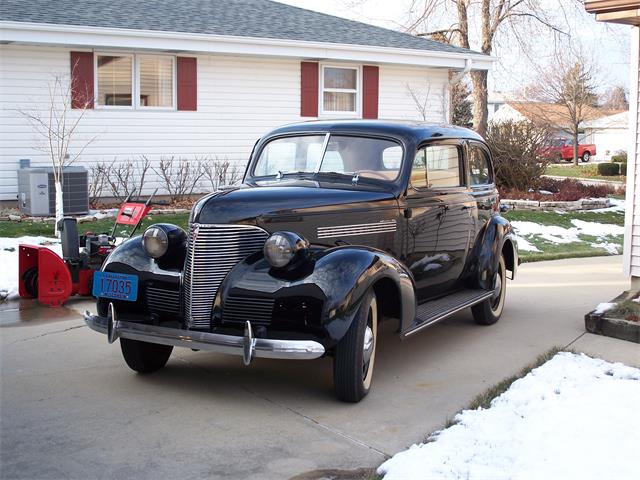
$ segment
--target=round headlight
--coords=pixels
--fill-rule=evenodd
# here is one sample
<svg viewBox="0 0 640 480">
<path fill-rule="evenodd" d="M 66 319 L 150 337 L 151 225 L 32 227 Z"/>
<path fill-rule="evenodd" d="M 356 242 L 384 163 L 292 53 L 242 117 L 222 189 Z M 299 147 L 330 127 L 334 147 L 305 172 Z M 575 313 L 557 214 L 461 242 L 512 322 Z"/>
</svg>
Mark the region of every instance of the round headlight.
<svg viewBox="0 0 640 480">
<path fill-rule="evenodd" d="M 291 232 L 275 232 L 269 237 L 265 243 L 263 251 L 266 259 L 273 267 L 280 268 L 289 264 L 299 251 L 307 248 L 309 244 L 307 240 L 296 234 Z"/>
<path fill-rule="evenodd" d="M 142 243 L 145 250 L 149 256 L 156 259 L 162 257 L 167 252 L 169 243 L 168 236 L 164 229 L 155 226 L 151 226 L 143 233 Z"/>
</svg>

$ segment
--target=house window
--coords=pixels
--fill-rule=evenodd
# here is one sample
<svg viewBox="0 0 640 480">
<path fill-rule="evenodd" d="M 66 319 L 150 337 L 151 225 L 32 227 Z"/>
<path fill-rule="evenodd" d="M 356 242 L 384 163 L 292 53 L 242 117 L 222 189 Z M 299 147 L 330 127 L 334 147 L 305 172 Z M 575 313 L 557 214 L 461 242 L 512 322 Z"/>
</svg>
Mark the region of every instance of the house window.
<svg viewBox="0 0 640 480">
<path fill-rule="evenodd" d="M 139 98 L 139 106 L 144 107 L 157 107 L 172 108 L 174 104 L 173 96 L 174 88 L 174 58 L 168 56 L 146 55 L 139 55 L 138 60 Z"/>
<path fill-rule="evenodd" d="M 141 108 L 175 108 L 175 57 L 158 55 L 96 54 L 96 92 L 97 106 L 107 108 L 118 107 Z"/>
<path fill-rule="evenodd" d="M 352 67 L 323 66 L 321 72 L 322 93 L 321 100 L 321 112 L 327 114 L 354 114 L 358 112 L 359 94 L 359 68 Z"/>
<path fill-rule="evenodd" d="M 129 55 L 97 55 L 97 104 L 101 106 L 132 106 L 133 90 L 133 78 L 132 74 L 133 66 L 133 56 Z"/>
</svg>

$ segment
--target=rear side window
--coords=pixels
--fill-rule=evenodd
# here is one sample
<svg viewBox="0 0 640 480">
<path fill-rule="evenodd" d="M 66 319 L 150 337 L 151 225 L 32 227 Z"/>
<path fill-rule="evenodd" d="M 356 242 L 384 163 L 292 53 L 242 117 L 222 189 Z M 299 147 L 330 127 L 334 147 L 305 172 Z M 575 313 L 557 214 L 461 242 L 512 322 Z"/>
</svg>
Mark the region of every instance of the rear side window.
<svg viewBox="0 0 640 480">
<path fill-rule="evenodd" d="M 492 177 L 489 157 L 486 151 L 478 145 L 470 144 L 469 147 L 469 165 L 470 181 L 471 185 L 486 185 L 492 183 Z"/>
<path fill-rule="evenodd" d="M 414 160 L 411 177 L 411 185 L 417 188 L 426 187 L 454 187 L 463 185 L 460 166 L 460 155 L 458 147 L 454 145 L 431 145 L 420 149 L 417 154 Z"/>
</svg>

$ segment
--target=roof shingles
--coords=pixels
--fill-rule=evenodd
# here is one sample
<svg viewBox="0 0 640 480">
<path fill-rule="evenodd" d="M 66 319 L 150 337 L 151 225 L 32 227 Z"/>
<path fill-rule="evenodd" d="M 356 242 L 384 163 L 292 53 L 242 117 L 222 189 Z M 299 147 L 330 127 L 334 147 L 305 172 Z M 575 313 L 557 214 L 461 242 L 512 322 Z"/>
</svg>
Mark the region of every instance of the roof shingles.
<svg viewBox="0 0 640 480">
<path fill-rule="evenodd" d="M 1 0 L 0 5 L 0 21 L 39 23 L 174 32 L 277 39 L 398 48 L 457 53 L 479 53 L 465 49 L 391 30 L 266 0 Z"/>
</svg>

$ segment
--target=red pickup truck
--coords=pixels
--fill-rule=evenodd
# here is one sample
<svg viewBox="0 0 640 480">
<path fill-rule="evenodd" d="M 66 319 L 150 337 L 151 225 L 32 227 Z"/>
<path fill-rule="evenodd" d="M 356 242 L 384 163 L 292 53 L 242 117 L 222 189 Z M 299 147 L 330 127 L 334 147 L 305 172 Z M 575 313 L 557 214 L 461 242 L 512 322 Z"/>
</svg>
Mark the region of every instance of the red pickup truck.
<svg viewBox="0 0 640 480">
<path fill-rule="evenodd" d="M 547 155 L 554 161 L 573 161 L 573 140 L 562 138 L 554 138 L 544 150 Z M 596 154 L 596 148 L 595 144 L 578 144 L 578 156 L 582 162 L 588 162 L 592 156 Z"/>
</svg>

